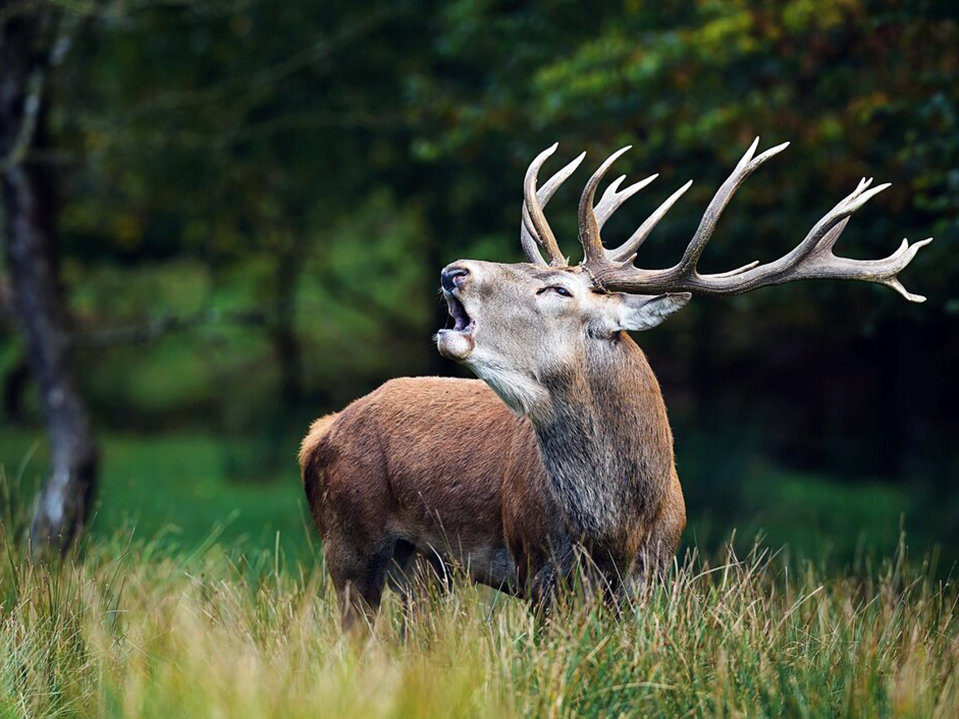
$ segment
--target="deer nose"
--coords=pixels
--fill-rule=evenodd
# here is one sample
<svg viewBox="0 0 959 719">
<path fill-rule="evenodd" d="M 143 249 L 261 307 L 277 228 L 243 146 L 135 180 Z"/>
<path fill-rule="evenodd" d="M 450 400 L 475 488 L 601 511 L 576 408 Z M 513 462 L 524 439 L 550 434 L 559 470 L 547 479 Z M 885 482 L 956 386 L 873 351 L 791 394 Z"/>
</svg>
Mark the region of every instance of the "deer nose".
<svg viewBox="0 0 959 719">
<path fill-rule="evenodd" d="M 441 273 L 441 284 L 444 290 L 448 292 L 452 292 L 457 287 L 461 286 L 465 280 L 470 275 L 469 270 L 464 267 L 455 265 L 451 265 L 443 269 Z"/>
</svg>

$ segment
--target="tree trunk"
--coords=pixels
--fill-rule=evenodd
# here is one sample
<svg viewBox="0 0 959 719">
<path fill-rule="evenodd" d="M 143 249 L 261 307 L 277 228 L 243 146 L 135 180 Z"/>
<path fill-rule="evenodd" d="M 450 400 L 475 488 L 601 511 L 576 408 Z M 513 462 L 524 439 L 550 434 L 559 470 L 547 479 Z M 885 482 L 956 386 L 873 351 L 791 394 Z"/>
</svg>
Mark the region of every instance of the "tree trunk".
<svg viewBox="0 0 959 719">
<path fill-rule="evenodd" d="M 37 9 L 32 13 L 8 18 L 3 24 L 0 39 L 0 172 L 2 181 L 6 257 L 13 297 L 13 311 L 24 342 L 29 368 L 38 387 L 47 423 L 51 457 L 51 473 L 42 488 L 34 519 L 32 535 L 35 552 L 49 545 L 65 551 L 85 522 L 95 494 L 97 476 L 98 452 L 81 396 L 76 389 L 69 366 L 66 314 L 57 271 L 55 238 L 57 205 L 50 168 L 30 161 L 31 153 L 45 145 L 43 87 L 57 37 L 51 30 L 56 18 L 49 9 Z"/>
</svg>

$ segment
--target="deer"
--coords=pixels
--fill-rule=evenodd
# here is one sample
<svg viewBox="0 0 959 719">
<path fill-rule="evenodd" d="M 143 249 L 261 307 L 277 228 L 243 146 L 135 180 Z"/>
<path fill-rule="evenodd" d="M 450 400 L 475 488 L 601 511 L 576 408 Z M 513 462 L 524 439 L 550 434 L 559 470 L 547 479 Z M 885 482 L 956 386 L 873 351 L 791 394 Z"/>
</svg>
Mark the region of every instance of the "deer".
<svg viewBox="0 0 959 719">
<path fill-rule="evenodd" d="M 597 203 L 595 196 L 609 168 L 629 147 L 613 152 L 587 181 L 578 205 L 579 237 L 585 258 L 571 266 L 544 216 L 544 207 L 585 158 L 581 153 L 538 188 L 539 170 L 558 147 L 557 143 L 536 156 L 525 175 L 520 240 L 527 263 L 457 260 L 441 270 L 440 285 L 454 326 L 439 330 L 434 339 L 440 354 L 467 367 L 478 379 L 427 377 L 394 379 L 338 412 L 313 422 L 299 454 L 306 497 L 318 530 L 345 629 L 374 622 L 386 584 L 406 596 L 410 563 L 420 556 L 441 572 L 450 564 L 461 567 L 471 580 L 527 600 L 536 611 L 552 606 L 559 588 L 578 567 L 588 566 L 612 597 L 625 597 L 668 571 L 685 528 L 686 515 L 663 394 L 647 358 L 629 333 L 651 330 L 698 295 L 731 295 L 805 279 L 860 280 L 888 286 L 913 303 L 926 300 L 905 290 L 897 276 L 932 238 L 903 245 L 884 259 L 864 260 L 836 256 L 833 248 L 855 211 L 889 186 L 866 179 L 819 220 L 793 250 L 768 264 L 755 261 L 730 271 L 708 275 L 697 270 L 699 260 L 733 194 L 754 171 L 788 146 L 786 142 L 757 155 L 757 137 L 709 203 L 679 262 L 663 270 L 637 267 L 637 253 L 658 223 L 693 183 L 686 183 L 666 199 L 623 244 L 606 247 L 600 233 L 606 221 L 627 200 L 656 179 L 657 174 L 623 188 L 624 175 L 611 182 Z"/>
</svg>

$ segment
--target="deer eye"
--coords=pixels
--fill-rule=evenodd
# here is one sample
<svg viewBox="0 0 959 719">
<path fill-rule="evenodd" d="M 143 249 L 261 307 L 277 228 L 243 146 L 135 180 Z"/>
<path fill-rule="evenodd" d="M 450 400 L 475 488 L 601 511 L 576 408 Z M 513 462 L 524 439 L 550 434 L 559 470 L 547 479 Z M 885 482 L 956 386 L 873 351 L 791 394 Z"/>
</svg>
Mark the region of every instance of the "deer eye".
<svg viewBox="0 0 959 719">
<path fill-rule="evenodd" d="M 566 287 L 555 285 L 544 287 L 537 291 L 536 295 L 542 294 L 548 291 L 554 291 L 561 296 L 570 298 L 574 296 L 572 294 Z"/>
</svg>

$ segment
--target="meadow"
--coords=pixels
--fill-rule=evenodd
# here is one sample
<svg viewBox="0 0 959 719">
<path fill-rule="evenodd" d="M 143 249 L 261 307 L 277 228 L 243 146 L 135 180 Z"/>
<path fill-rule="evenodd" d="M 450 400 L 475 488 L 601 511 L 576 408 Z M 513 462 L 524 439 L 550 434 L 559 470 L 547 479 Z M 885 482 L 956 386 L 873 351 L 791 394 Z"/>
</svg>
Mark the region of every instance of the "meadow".
<svg viewBox="0 0 959 719">
<path fill-rule="evenodd" d="M 114 436 L 107 445 L 102 498 L 94 525 L 62 565 L 29 562 L 24 538 L 29 516 L 30 467 L 42 465 L 43 448 L 28 444 L 28 437 L 10 435 L 9 451 L 27 449 L 26 459 L 0 477 L 3 512 L 0 549 L 0 717 L 130 717 L 689 716 L 953 716 L 959 703 L 959 615 L 950 571 L 936 555 L 911 558 L 902 534 L 883 558 L 884 544 L 861 539 L 851 562 L 837 561 L 836 545 L 820 544 L 818 557 L 737 532 L 710 550 L 696 545 L 709 531 L 695 522 L 668 580 L 618 614 L 582 596 L 545 626 L 537 625 L 521 602 L 459 580 L 449 595 L 425 583 L 409 616 L 390 594 L 372 634 L 366 642 L 349 641 L 339 630 L 336 604 L 313 533 L 300 507 L 296 472 L 259 483 L 230 483 L 223 478 L 222 446 L 198 439 L 171 438 L 150 443 Z M 823 478 L 776 475 L 778 514 L 808 516 L 809 509 L 787 504 L 790 493 L 809 501 L 830 486 Z M 832 495 L 838 525 L 856 523 L 856 506 Z M 866 492 L 874 527 L 898 522 L 875 512 L 883 487 Z M 778 536 L 801 530 L 801 521 Z"/>
<path fill-rule="evenodd" d="M 59 569 L 29 564 L 5 536 L 0 620 L 0 715 L 7 717 L 133 716 L 248 717 L 775 716 L 952 717 L 959 702 L 959 646 L 955 588 L 930 578 L 925 565 L 909 565 L 901 553 L 863 577 L 826 577 L 808 565 L 791 565 L 759 548 L 741 561 L 729 555 L 717 564 L 692 554 L 676 566 L 668 581 L 618 616 L 584 599 L 563 611 L 548 626 L 537 626 L 520 603 L 459 582 L 451 594 L 423 591 L 411 617 L 403 617 L 395 599 L 389 599 L 370 639 L 361 645 L 343 638 L 338 628 L 334 598 L 321 566 L 286 563 L 281 552 L 244 553 L 239 546 L 214 543 L 188 557 L 163 550 L 150 542 L 116 539 L 88 546 Z"/>
</svg>

